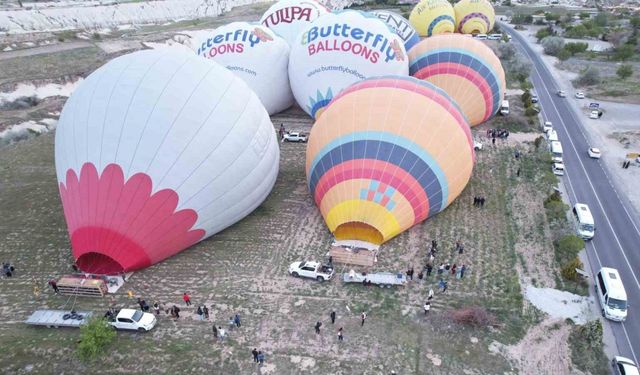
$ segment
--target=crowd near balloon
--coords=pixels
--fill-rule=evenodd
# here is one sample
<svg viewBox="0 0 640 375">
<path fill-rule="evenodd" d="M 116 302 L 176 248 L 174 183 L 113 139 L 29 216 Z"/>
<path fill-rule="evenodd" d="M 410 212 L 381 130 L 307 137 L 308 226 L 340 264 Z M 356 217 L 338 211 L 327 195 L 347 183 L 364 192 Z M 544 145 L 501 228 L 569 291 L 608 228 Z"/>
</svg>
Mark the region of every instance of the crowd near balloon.
<svg viewBox="0 0 640 375">
<path fill-rule="evenodd" d="M 306 184 L 331 234 L 338 240 L 357 240 L 379 245 L 445 209 L 463 191 L 471 176 L 475 160 L 471 128 L 494 116 L 505 94 L 505 78 L 502 66 L 490 47 L 466 34 L 485 33 L 493 29 L 494 11 L 487 0 L 462 0 L 452 6 L 445 0 L 424 0 L 416 5 L 408 20 L 390 11 L 331 10 L 315 0 L 282 0 L 271 6 L 257 22 L 236 22 L 194 34 L 191 43 L 192 52 L 182 49 L 145 50 L 118 57 L 92 73 L 75 91 L 62 110 L 55 141 L 56 172 L 73 255 L 79 268 L 90 273 L 109 274 L 139 270 L 166 259 L 241 220 L 261 204 L 274 187 L 280 160 L 278 140 L 269 116 L 287 109 L 295 103 L 315 121 L 306 148 Z"/>
</svg>

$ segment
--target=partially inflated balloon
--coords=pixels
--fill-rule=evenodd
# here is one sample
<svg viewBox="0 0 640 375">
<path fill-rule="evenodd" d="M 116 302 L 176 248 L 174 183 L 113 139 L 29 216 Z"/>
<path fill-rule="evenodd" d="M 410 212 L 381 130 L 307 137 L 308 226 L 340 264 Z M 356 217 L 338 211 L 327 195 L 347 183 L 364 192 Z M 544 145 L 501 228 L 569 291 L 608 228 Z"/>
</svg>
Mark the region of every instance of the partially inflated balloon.
<svg viewBox="0 0 640 375">
<path fill-rule="evenodd" d="M 454 5 L 454 9 L 456 20 L 456 31 L 460 33 L 469 34 L 485 34 L 491 31 L 493 28 L 495 20 L 495 12 L 493 7 L 488 0 L 462 0 Z"/>
<path fill-rule="evenodd" d="M 290 46 L 294 43 L 294 39 L 316 19 L 322 15 L 330 12 L 324 5 L 314 0 L 280 0 L 269 8 L 260 19 L 260 23 L 271 29 L 288 42 Z"/>
<path fill-rule="evenodd" d="M 444 91 L 428 83 L 408 77 L 379 77 L 359 82 L 346 89 L 330 103 L 312 129 L 307 150 L 306 169 L 309 189 L 330 230 L 338 240 L 358 240 L 380 245 L 405 230 L 445 209 L 462 191 L 470 179 L 474 162 L 474 154 L 470 129 L 459 109 Z"/>
<path fill-rule="evenodd" d="M 156 263 L 235 223 L 261 204 L 273 187 L 278 170 L 279 150 L 272 124 L 259 99 L 242 80 L 220 65 L 187 52 L 166 49 L 137 52 L 114 59 L 90 75 L 76 90 L 64 106 L 56 132 L 55 147 L 56 171 L 73 254 L 80 268 L 87 272 L 104 274 L 137 270 Z"/>
<path fill-rule="evenodd" d="M 448 0 L 423 0 L 414 7 L 410 15 L 409 20 L 420 36 L 428 37 L 439 34 L 446 33 L 453 33 L 455 30 L 455 16 L 453 8 Z"/>
<path fill-rule="evenodd" d="M 288 71 L 289 47 L 285 40 L 276 35 L 272 30 L 260 25 L 243 22 L 235 22 L 216 29 L 212 32 L 203 34 L 197 45 L 197 54 L 214 60 L 233 72 L 245 81 L 254 91 L 263 103 L 269 114 L 277 113 L 293 105 L 293 95 L 289 86 Z"/>
<path fill-rule="evenodd" d="M 389 11 L 381 10 L 372 12 L 377 17 L 384 22 L 403 40 L 406 51 L 408 51 L 416 44 L 420 41 L 419 35 L 407 19 L 396 13 Z"/>
<path fill-rule="evenodd" d="M 317 117 L 332 98 L 345 88 L 358 81 L 375 76 L 393 74 L 408 74 L 407 58 L 402 39 L 374 15 L 357 11 L 342 11 L 321 16 L 306 30 L 298 36 L 299 41 L 292 46 L 289 68 L 289 75 L 294 96 L 300 107 L 313 117 Z"/>
<path fill-rule="evenodd" d="M 410 74 L 414 77 L 428 81 L 443 89 L 456 101 L 469 121 L 470 126 L 477 125 L 487 120 L 498 111 L 506 89 L 505 75 L 500 60 L 491 49 L 482 42 L 473 38 L 459 34 L 444 34 L 425 39 L 416 45 L 409 53 L 410 65 Z"/>
</svg>

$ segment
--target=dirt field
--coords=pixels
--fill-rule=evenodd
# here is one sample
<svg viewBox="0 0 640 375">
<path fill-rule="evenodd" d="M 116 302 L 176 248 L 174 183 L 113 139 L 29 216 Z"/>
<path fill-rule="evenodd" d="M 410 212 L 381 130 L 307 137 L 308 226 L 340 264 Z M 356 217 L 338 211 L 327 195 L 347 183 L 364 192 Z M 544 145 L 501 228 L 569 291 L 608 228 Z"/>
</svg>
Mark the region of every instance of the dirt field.
<svg viewBox="0 0 640 375">
<path fill-rule="evenodd" d="M 6 373 L 73 373 L 86 370 L 95 373 L 201 373 L 210 370 L 217 374 L 387 374 L 393 369 L 399 374 L 504 374 L 521 372 L 530 363 L 507 351 L 494 350 L 499 345 L 516 345 L 532 325 L 543 320 L 541 314 L 523 301 L 520 282 L 553 287 L 553 250 L 541 201 L 550 187 L 548 166 L 539 162 L 531 144 L 535 134 L 512 135 L 509 142 L 478 152 L 478 162 L 471 182 L 458 200 L 442 213 L 385 244 L 376 270 L 406 270 L 410 264 L 417 269 L 424 263 L 427 243 L 435 237 L 442 247 L 435 262 L 465 263 L 469 270 L 464 279 L 449 278 L 449 289 L 445 296 L 437 293 L 431 314 L 424 318 L 421 307 L 429 287 L 437 289 L 435 276 L 396 290 L 342 284 L 338 279 L 322 284 L 287 276 L 288 263 L 302 259 L 322 259 L 332 239 L 308 193 L 304 173 L 305 147 L 301 144 L 282 144 L 281 169 L 275 189 L 263 205 L 241 222 L 165 262 L 135 274 L 113 300 L 117 307 L 136 307 L 135 300 L 127 299 L 127 289 L 151 303 L 158 300 L 166 307 L 176 304 L 182 307 L 181 318 L 176 323 L 163 313 L 158 327 L 148 334 L 119 333 L 116 342 L 97 363 L 81 364 L 73 354 L 79 331 L 72 329 L 52 329 L 25 326 L 22 322 L 35 308 L 74 308 L 103 311 L 110 305 L 110 299 L 69 299 L 53 295 L 46 287 L 47 279 L 69 272 L 72 261 L 57 191 L 53 161 L 53 134 L 47 134 L 0 150 L 0 254 L 19 268 L 16 277 L 0 280 L 0 347 L 4 348 L 0 366 Z M 210 322 L 198 321 L 193 309 L 182 306 L 181 293 L 190 291 L 194 304 L 206 303 L 212 310 L 211 320 L 223 325 L 235 312 L 240 314 L 244 324 L 224 344 L 214 343 Z M 457 306 L 483 305 L 498 317 L 500 327 L 488 330 L 456 325 L 448 316 Z M 273 118 L 274 127 L 284 122 L 288 129 L 308 131 L 312 122 L 298 109 Z M 555 360 L 567 361 L 565 334 L 544 339 L 528 339 L 528 350 L 555 345 L 563 348 Z M 251 361 L 250 349 L 256 347 L 266 352 L 266 365 L 259 370 Z M 539 362 L 539 374 L 554 374 L 558 364 Z M 483 209 L 471 207 L 474 195 L 484 195 L 488 201 Z M 464 241 L 465 254 L 453 254 L 454 240 Z M 338 345 L 335 334 L 338 325 L 344 328 L 345 341 Z M 364 327 L 360 327 L 359 313 L 364 309 L 370 315 Z M 318 319 L 324 323 L 320 336 L 313 333 L 313 326 Z M 329 321 L 331 307 L 339 314 L 335 328 Z M 516 147 L 524 153 L 519 162 L 512 156 Z M 36 284 L 43 292 L 37 299 L 32 292 Z"/>
</svg>

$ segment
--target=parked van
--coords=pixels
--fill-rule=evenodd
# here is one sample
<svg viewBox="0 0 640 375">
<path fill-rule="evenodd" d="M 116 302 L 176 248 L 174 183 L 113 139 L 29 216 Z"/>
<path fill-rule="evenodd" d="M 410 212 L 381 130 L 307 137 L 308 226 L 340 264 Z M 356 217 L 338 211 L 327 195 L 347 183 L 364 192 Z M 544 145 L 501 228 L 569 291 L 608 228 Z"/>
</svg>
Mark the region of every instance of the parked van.
<svg viewBox="0 0 640 375">
<path fill-rule="evenodd" d="M 562 157 L 563 153 L 562 146 L 560 142 L 558 141 L 553 141 L 551 142 L 550 143 L 550 151 L 552 155 L 552 161 L 555 163 L 562 163 L 563 161 Z"/>
<path fill-rule="evenodd" d="M 486 40 L 487 38 L 487 34 L 475 34 L 474 37 L 475 39 Z"/>
<path fill-rule="evenodd" d="M 558 141 L 558 139 L 557 132 L 554 130 L 552 129 L 546 132 L 547 136 L 549 142 Z"/>
<path fill-rule="evenodd" d="M 616 321 L 622 321 L 626 320 L 627 314 L 627 296 L 619 274 L 617 270 L 612 268 L 602 267 L 596 275 L 595 285 L 596 293 L 602 309 L 602 313 L 605 318 Z"/>
<path fill-rule="evenodd" d="M 509 113 L 509 101 L 507 100 L 503 100 L 500 109 L 500 114 L 504 115 L 508 115 Z"/>
<path fill-rule="evenodd" d="M 502 34 L 489 34 L 487 38 L 487 39 L 492 40 L 498 40 L 502 39 Z"/>
<path fill-rule="evenodd" d="M 584 240 L 589 240 L 593 238 L 595 229 L 595 225 L 594 220 L 589 208 L 586 204 L 576 203 L 573 209 L 573 213 L 577 223 L 576 229 L 578 236 Z"/>
</svg>

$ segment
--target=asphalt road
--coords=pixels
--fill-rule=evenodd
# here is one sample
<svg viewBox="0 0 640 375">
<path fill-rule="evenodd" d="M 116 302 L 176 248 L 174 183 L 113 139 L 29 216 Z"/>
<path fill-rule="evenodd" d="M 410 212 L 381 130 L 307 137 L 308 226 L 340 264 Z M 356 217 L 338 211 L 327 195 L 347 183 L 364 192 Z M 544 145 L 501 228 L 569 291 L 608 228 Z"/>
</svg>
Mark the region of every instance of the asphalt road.
<svg viewBox="0 0 640 375">
<path fill-rule="evenodd" d="M 639 224 L 624 196 L 620 197 L 604 168 L 603 164 L 598 160 L 589 158 L 587 154 L 589 143 L 585 135 L 582 120 L 583 115 L 575 112 L 567 101 L 574 92 L 567 92 L 567 98 L 561 98 L 556 95 L 558 88 L 551 74 L 540 57 L 531 48 L 523 36 L 504 23 L 500 23 L 500 28 L 513 36 L 512 40 L 533 63 L 531 79 L 539 98 L 544 118 L 553 123 L 563 147 L 565 170 L 563 181 L 567 188 L 571 204 L 578 202 L 588 204 L 594 218 L 596 229 L 594 238 L 585 245 L 593 276 L 603 266 L 615 268 L 619 271 L 627 293 L 629 304 L 627 320 L 622 323 L 608 322 L 615 337 L 618 354 L 633 359 L 637 364 L 640 356 L 640 282 L 635 270 L 640 269 L 640 235 Z"/>
</svg>

